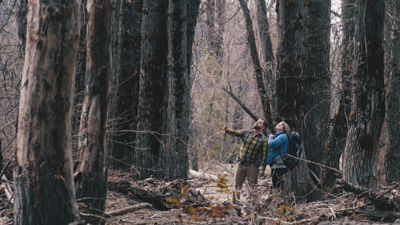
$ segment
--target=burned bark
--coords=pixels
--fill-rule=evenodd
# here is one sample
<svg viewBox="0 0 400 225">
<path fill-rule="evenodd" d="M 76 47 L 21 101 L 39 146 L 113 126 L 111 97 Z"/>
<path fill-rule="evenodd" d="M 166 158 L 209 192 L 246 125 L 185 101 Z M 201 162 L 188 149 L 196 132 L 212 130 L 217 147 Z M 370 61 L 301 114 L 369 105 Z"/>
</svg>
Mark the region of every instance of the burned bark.
<svg viewBox="0 0 400 225">
<path fill-rule="evenodd" d="M 79 40 L 79 1 L 64 1 L 57 4 L 50 2 L 29 1 L 28 5 L 26 54 L 21 85 L 21 91 L 18 128 L 16 165 L 14 169 L 15 199 L 14 212 L 14 224 L 69 224 L 80 221 L 72 175 L 71 136 L 71 122 L 73 99 L 73 87 L 75 82 L 76 62 Z"/>
<path fill-rule="evenodd" d="M 86 87 L 84 101 L 82 108 L 81 122 L 79 136 L 79 162 L 77 166 L 75 179 L 76 189 L 76 194 L 79 202 L 84 203 L 90 210 L 92 214 L 100 216 L 104 213 L 107 190 L 107 174 L 104 168 L 104 161 L 106 137 L 106 130 L 107 114 L 109 99 L 109 84 L 111 72 L 110 31 L 110 10 L 111 6 L 109 0 L 88 0 L 88 12 L 89 18 L 87 30 L 87 52 Z M 99 219 L 87 218 L 83 218 L 91 223 L 99 223 Z"/>
</svg>

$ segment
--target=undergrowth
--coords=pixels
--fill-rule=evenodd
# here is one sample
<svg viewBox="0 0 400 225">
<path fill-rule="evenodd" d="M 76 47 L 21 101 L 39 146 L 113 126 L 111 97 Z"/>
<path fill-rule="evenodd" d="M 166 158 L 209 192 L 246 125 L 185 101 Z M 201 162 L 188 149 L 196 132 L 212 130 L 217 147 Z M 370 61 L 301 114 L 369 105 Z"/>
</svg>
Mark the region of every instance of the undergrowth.
<svg viewBox="0 0 400 225">
<path fill-rule="evenodd" d="M 238 200 L 237 204 L 227 201 L 223 202 L 217 198 L 212 197 L 209 200 L 214 202 L 205 207 L 201 206 L 194 207 L 194 206 L 185 204 L 189 191 L 189 186 L 185 186 L 181 185 L 181 196 L 167 198 L 166 201 L 173 207 L 180 209 L 176 216 L 179 220 L 180 223 L 186 223 L 202 221 L 214 222 L 222 221 L 237 219 L 255 224 L 280 224 L 283 222 L 292 222 L 297 219 L 293 216 L 293 203 L 288 200 L 293 198 L 292 197 L 275 190 L 269 190 L 270 192 L 267 199 L 263 198 L 268 194 L 258 188 L 250 189 L 249 193 L 244 200 Z M 209 180 L 210 183 L 216 182 L 217 192 L 224 195 L 232 196 L 235 192 L 229 189 L 227 174 L 219 174 L 217 180 Z M 184 218 L 183 214 L 189 215 Z M 183 221 L 186 219 L 190 221 Z"/>
</svg>

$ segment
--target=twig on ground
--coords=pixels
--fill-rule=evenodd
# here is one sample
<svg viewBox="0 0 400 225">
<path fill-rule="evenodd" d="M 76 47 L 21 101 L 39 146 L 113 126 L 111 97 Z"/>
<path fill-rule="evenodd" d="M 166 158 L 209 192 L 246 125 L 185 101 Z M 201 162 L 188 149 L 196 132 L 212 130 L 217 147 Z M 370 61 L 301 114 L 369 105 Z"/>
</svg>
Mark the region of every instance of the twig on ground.
<svg viewBox="0 0 400 225">
<path fill-rule="evenodd" d="M 105 213 L 104 216 L 107 217 L 117 216 L 132 212 L 140 209 L 150 207 L 150 204 L 148 203 L 141 203 L 139 204 L 138 204 L 121 209 L 110 211 Z"/>
</svg>

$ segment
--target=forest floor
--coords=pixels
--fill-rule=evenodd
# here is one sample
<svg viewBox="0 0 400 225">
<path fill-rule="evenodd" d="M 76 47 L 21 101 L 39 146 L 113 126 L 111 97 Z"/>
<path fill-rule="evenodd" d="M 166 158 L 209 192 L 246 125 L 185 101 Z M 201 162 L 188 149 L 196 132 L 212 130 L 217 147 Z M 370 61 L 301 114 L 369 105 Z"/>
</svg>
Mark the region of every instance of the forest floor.
<svg viewBox="0 0 400 225">
<path fill-rule="evenodd" d="M 191 171 L 188 181 L 178 180 L 167 182 L 150 178 L 143 181 L 134 180 L 131 173 L 116 171 L 109 171 L 109 185 L 106 206 L 105 224 L 110 225 L 151 224 L 157 225 L 164 224 L 299 224 L 337 225 L 400 224 L 400 213 L 375 210 L 370 201 L 352 193 L 344 192 L 336 198 L 307 203 L 295 201 L 292 195 L 284 195 L 271 191 L 270 171 L 267 169 L 265 177 L 260 179 L 256 188 L 251 190 L 246 183 L 240 200 L 233 204 L 232 197 L 234 176 L 236 164 L 225 164 L 211 161 L 203 164 L 198 173 Z M 11 201 L 7 200 L 3 188 L 0 194 L 0 225 L 12 224 L 13 208 Z M 396 198 L 400 195 L 400 190 L 396 189 Z"/>
<path fill-rule="evenodd" d="M 154 198 L 161 198 L 165 196 L 171 207 L 163 210 L 154 200 L 144 199 L 148 202 L 153 202 L 150 206 L 122 215 L 108 218 L 106 224 L 110 225 L 121 224 L 312 224 L 327 225 L 344 224 L 353 225 L 376 224 L 400 224 L 399 214 L 382 216 L 380 212 L 367 207 L 356 207 L 365 203 L 351 193 L 345 193 L 336 199 L 307 203 L 300 203 L 289 200 L 294 198 L 287 194 L 283 199 L 280 193 L 270 193 L 272 183 L 269 175 L 270 171 L 266 171 L 267 176 L 259 180 L 256 190 L 250 191 L 249 186 L 245 184 L 241 199 L 236 204 L 232 204 L 232 196 L 235 167 L 237 165 L 212 162 L 202 164 L 201 173 L 208 175 L 216 175 L 209 179 L 202 179 L 195 174 L 190 174 L 188 182 L 177 183 L 172 184 L 175 188 L 175 198 L 171 198 L 174 188 L 168 189 L 169 183 L 151 181 L 145 184 L 134 184 L 153 193 Z M 138 189 L 133 189 L 125 186 L 123 194 L 114 187 L 119 186 L 121 181 L 111 176 L 110 186 L 106 206 L 106 212 L 127 207 L 138 204 L 144 201 L 137 201 L 137 196 L 142 195 Z"/>
</svg>

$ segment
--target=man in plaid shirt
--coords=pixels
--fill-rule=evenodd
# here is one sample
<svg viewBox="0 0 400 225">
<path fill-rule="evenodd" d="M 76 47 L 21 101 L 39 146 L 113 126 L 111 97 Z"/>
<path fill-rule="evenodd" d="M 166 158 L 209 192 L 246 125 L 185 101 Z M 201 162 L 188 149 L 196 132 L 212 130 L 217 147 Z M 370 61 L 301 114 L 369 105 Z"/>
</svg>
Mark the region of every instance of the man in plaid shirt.
<svg viewBox="0 0 400 225">
<path fill-rule="evenodd" d="M 226 133 L 239 137 L 243 140 L 240 150 L 238 159 L 239 163 L 236 170 L 235 183 L 236 195 L 239 200 L 240 197 L 240 192 L 243 186 L 243 184 L 246 178 L 247 177 L 252 188 L 257 184 L 258 177 L 263 176 L 266 167 L 267 157 L 267 139 L 263 133 L 264 129 L 268 126 L 267 125 L 264 119 L 259 119 L 253 126 L 252 130 L 238 130 L 230 129 L 227 125 L 223 128 Z M 236 202 L 235 193 L 234 195 L 233 201 Z"/>
</svg>

